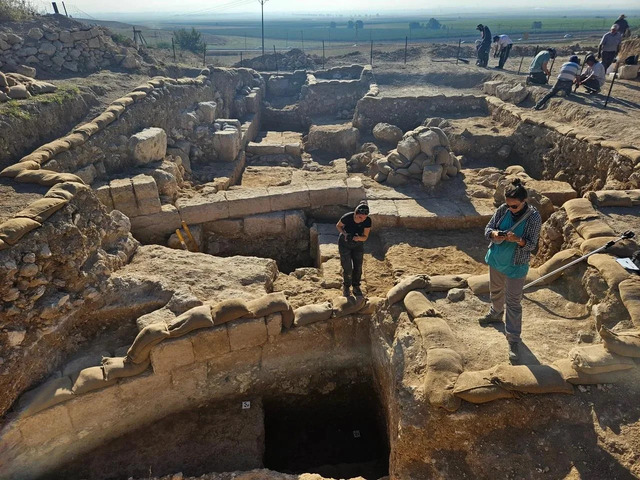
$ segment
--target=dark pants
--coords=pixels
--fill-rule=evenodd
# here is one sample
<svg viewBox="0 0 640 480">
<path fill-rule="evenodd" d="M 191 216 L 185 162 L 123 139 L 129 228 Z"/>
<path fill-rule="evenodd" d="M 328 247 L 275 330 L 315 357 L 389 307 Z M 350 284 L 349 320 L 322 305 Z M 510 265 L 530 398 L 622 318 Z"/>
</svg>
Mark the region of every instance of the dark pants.
<svg viewBox="0 0 640 480">
<path fill-rule="evenodd" d="M 491 43 L 486 44 L 482 43 L 479 47 L 477 51 L 477 60 L 476 64 L 481 67 L 487 67 L 489 59 L 490 50 L 491 50 Z"/>
<path fill-rule="evenodd" d="M 535 108 L 538 109 L 542 108 L 548 101 L 560 91 L 564 90 L 567 96 L 571 94 L 573 82 L 568 80 L 557 80 L 557 81 L 550 91 L 536 104 Z"/>
<path fill-rule="evenodd" d="M 532 72 L 534 73 L 529 73 L 527 80 L 528 83 L 539 84 L 543 85 L 548 83 L 548 79 L 547 75 L 543 72 Z"/>
<path fill-rule="evenodd" d="M 510 54 L 510 52 L 512 48 L 512 44 L 510 44 L 505 47 L 500 49 L 499 57 L 499 61 L 498 68 L 501 69 L 503 68 Z"/>
<path fill-rule="evenodd" d="M 600 91 L 601 87 L 599 81 L 595 78 L 592 77 L 580 84 L 585 87 L 585 89 L 591 92 L 597 93 Z"/>
<path fill-rule="evenodd" d="M 602 63 L 606 73 L 606 71 L 613 62 L 616 56 L 617 52 L 613 51 L 609 52 L 610 51 L 603 51 L 601 55 L 602 55 Z"/>
<path fill-rule="evenodd" d="M 359 287 L 361 282 L 364 250 L 364 242 L 347 242 L 341 234 L 339 240 L 339 251 L 341 264 L 343 271 L 343 285 L 346 287 Z"/>
</svg>

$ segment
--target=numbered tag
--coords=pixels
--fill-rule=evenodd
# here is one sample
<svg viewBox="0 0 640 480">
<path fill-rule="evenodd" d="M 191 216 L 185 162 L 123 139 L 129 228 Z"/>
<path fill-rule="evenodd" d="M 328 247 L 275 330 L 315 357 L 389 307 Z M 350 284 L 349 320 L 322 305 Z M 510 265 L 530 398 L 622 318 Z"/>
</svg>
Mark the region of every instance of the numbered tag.
<svg viewBox="0 0 640 480">
<path fill-rule="evenodd" d="M 359 430 L 354 430 L 353 433 L 353 437 L 356 438 L 360 438 L 361 436 L 361 434 Z"/>
<path fill-rule="evenodd" d="M 245 410 L 250 409 L 251 407 L 251 402 L 249 401 L 243 401 L 242 404 L 242 409 Z"/>
</svg>

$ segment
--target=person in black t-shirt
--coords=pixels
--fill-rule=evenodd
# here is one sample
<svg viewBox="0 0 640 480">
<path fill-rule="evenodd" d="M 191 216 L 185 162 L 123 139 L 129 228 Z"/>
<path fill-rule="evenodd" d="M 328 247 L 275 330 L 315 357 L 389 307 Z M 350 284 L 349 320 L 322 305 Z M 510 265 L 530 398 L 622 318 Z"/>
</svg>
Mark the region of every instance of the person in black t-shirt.
<svg viewBox="0 0 640 480">
<path fill-rule="evenodd" d="M 361 202 L 354 211 L 343 215 L 336 225 L 337 229 L 340 233 L 338 245 L 342 269 L 343 269 L 343 293 L 345 297 L 350 297 L 350 287 L 353 286 L 353 293 L 357 296 L 363 296 L 360 286 L 362 272 L 364 249 L 364 243 L 368 238 L 372 223 L 371 219 L 368 217 L 369 209 L 367 203 Z"/>
</svg>

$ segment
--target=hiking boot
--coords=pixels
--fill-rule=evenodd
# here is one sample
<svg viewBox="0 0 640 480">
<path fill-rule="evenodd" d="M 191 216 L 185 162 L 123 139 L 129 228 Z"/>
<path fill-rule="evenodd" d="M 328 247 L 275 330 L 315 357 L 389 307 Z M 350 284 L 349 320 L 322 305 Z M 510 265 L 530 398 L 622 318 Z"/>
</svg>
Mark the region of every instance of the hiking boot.
<svg viewBox="0 0 640 480">
<path fill-rule="evenodd" d="M 519 349 L 519 342 L 509 341 L 509 359 L 511 363 L 518 362 L 520 358 Z"/>
<path fill-rule="evenodd" d="M 363 293 L 359 286 L 353 286 L 353 294 L 357 297 L 362 297 L 363 295 Z"/>
<path fill-rule="evenodd" d="M 349 298 L 351 295 L 350 291 L 350 287 L 348 286 L 343 286 L 343 295 L 344 297 Z"/>
<path fill-rule="evenodd" d="M 482 325 L 488 325 L 494 323 L 502 323 L 502 313 L 497 314 L 490 312 L 484 316 L 478 319 L 479 324 Z"/>
</svg>

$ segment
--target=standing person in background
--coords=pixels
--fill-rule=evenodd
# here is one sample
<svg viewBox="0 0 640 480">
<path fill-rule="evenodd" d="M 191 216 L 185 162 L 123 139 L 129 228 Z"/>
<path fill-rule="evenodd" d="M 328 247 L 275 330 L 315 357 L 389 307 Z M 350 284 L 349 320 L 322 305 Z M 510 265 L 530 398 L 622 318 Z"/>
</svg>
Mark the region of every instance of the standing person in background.
<svg viewBox="0 0 640 480">
<path fill-rule="evenodd" d="M 551 73 L 548 66 L 549 60 L 556 58 L 556 52 L 554 48 L 548 48 L 541 51 L 535 56 L 530 65 L 529 70 L 529 74 L 526 80 L 527 84 L 533 83 L 543 85 L 548 83 L 548 79 Z"/>
<path fill-rule="evenodd" d="M 593 54 L 591 54 L 586 57 L 585 62 L 587 65 L 587 69 L 577 80 L 577 86 L 581 85 L 591 94 L 599 93 L 605 82 L 606 76 L 604 66 L 599 62 Z"/>
<path fill-rule="evenodd" d="M 359 297 L 363 296 L 360 286 L 362 273 L 364 250 L 364 243 L 368 238 L 372 224 L 371 218 L 368 217 L 369 213 L 369 207 L 365 202 L 361 202 L 354 211 L 343 215 L 336 225 L 336 227 L 340 234 L 338 242 L 340 259 L 343 272 L 343 295 L 349 298 L 351 286 L 353 286 L 353 292 L 355 296 Z"/>
<path fill-rule="evenodd" d="M 533 108 L 536 110 L 540 110 L 548 101 L 551 98 L 561 91 L 565 91 L 567 98 L 571 93 L 572 89 L 580 70 L 580 59 L 574 55 L 570 57 L 568 62 L 562 65 L 556 82 L 551 91 L 542 98 Z"/>
<path fill-rule="evenodd" d="M 492 38 L 490 29 L 482 24 L 478 24 L 476 29 L 482 32 L 481 43 L 477 53 L 478 57 L 476 64 L 481 67 L 485 67 L 486 68 L 488 64 Z"/>
<path fill-rule="evenodd" d="M 493 41 L 496 45 L 496 51 L 494 57 L 499 57 L 499 64 L 494 68 L 499 69 L 503 69 L 506 62 L 509 56 L 513 43 L 508 35 L 504 34 L 502 35 L 498 35 L 493 37 Z"/>
<path fill-rule="evenodd" d="M 618 25 L 618 30 L 622 38 L 625 38 L 630 37 L 631 33 L 628 22 L 627 22 L 625 14 L 621 14 L 618 19 L 613 23 L 617 25 Z"/>
<path fill-rule="evenodd" d="M 520 179 L 515 179 L 505 188 L 505 203 L 498 208 L 485 228 L 485 237 L 491 241 L 485 260 L 489 266 L 491 308 L 488 314 L 478 320 L 482 326 L 494 323 L 501 323 L 506 303 L 505 332 L 509 346 L 509 360 L 516 363 L 519 359 L 519 348 L 522 323 L 522 313 L 521 300 L 531 254 L 537 247 L 542 221 L 539 212 L 526 201 L 528 194 Z"/>
<path fill-rule="evenodd" d="M 606 72 L 609 67 L 613 62 L 620 48 L 622 37 L 618 30 L 619 28 L 617 24 L 612 24 L 610 32 L 605 33 L 602 38 L 598 48 L 598 58 L 602 58 L 602 63 Z"/>
</svg>

